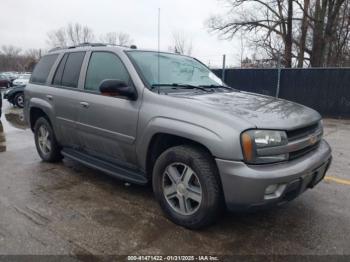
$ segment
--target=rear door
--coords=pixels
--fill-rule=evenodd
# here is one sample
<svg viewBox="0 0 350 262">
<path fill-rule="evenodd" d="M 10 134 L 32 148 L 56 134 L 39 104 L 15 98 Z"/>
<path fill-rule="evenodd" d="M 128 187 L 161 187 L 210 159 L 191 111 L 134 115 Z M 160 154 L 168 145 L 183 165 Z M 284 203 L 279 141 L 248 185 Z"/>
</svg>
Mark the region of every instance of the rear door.
<svg viewBox="0 0 350 262">
<path fill-rule="evenodd" d="M 78 116 L 79 104 L 81 93 L 78 88 L 79 86 L 80 73 L 86 52 L 73 52 L 64 54 L 57 68 L 52 80 L 52 86 L 56 88 L 50 88 L 50 93 L 47 94 L 47 98 L 53 103 L 54 107 L 57 133 L 58 139 L 61 145 L 68 147 L 78 148 L 80 146 L 79 139 L 76 128 L 77 126 L 76 122 Z"/>
<path fill-rule="evenodd" d="M 96 51 L 91 53 L 86 72 L 84 87 L 84 94 L 80 99 L 80 105 L 78 121 L 78 127 L 82 141 L 83 148 L 90 154 L 102 159 L 132 168 L 136 162 L 135 145 L 136 133 L 140 100 L 132 101 L 124 97 L 112 97 L 100 95 L 99 86 L 104 79 L 117 79 L 122 80 L 131 85 L 133 84 L 127 70 L 118 55 L 114 53 L 106 51 Z"/>
</svg>

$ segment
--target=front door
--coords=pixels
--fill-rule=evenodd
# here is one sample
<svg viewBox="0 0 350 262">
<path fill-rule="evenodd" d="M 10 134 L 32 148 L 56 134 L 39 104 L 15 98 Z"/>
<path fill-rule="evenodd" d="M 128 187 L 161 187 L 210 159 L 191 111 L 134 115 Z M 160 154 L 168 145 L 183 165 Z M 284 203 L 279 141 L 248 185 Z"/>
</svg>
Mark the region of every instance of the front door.
<svg viewBox="0 0 350 262">
<path fill-rule="evenodd" d="M 119 57 L 115 53 L 98 51 L 92 53 L 89 62 L 86 74 L 84 88 L 81 98 L 78 119 L 77 123 L 83 149 L 89 154 L 105 160 L 130 167 L 134 167 L 136 162 L 135 151 L 135 144 L 139 107 L 139 101 L 132 101 L 124 97 L 116 97 L 104 96 L 100 94 L 99 87 L 100 83 L 106 79 L 115 79 L 122 80 L 131 85 L 132 82 L 126 69 Z"/>
</svg>

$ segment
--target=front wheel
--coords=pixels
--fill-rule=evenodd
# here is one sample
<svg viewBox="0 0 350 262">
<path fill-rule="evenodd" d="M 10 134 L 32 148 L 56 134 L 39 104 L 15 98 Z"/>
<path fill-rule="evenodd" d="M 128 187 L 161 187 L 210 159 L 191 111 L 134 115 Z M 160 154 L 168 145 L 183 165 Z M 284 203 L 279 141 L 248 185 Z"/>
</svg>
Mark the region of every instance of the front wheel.
<svg viewBox="0 0 350 262">
<path fill-rule="evenodd" d="M 17 107 L 22 108 L 24 107 L 24 93 L 20 93 L 16 94 L 16 95 L 14 99 L 14 103 Z"/>
<path fill-rule="evenodd" d="M 36 121 L 34 128 L 35 143 L 38 152 L 43 161 L 48 162 L 56 162 L 61 160 L 62 156 L 60 152 L 61 149 L 56 140 L 54 132 L 49 122 L 43 116 Z"/>
<path fill-rule="evenodd" d="M 221 212 L 223 202 L 220 182 L 217 169 L 211 155 L 206 151 L 200 148 L 189 146 L 177 146 L 164 151 L 156 161 L 153 173 L 153 188 L 155 195 L 167 217 L 175 223 L 191 229 L 197 229 L 208 225 L 214 222 Z"/>
</svg>

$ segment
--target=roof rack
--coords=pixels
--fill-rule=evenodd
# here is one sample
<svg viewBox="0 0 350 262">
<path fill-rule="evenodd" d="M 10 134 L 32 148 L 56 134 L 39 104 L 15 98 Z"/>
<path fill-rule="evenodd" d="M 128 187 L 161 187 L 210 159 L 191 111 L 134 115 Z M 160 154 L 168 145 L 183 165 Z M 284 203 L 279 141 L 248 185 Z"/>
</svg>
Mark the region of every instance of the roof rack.
<svg viewBox="0 0 350 262">
<path fill-rule="evenodd" d="M 60 50 L 69 49 L 71 49 L 81 47 L 91 46 L 91 47 L 108 46 L 116 46 L 128 48 L 135 49 L 137 49 L 136 45 L 132 45 L 130 46 L 114 44 L 104 43 L 93 43 L 85 42 L 77 45 L 66 47 L 56 47 L 48 51 L 49 53 L 52 52 Z"/>
<path fill-rule="evenodd" d="M 49 53 L 52 52 L 63 49 L 64 48 L 58 47 L 54 47 L 56 48 L 53 48 L 48 51 Z"/>
<path fill-rule="evenodd" d="M 103 46 L 107 46 L 106 44 L 100 43 L 93 43 L 86 42 L 73 46 L 69 46 L 68 49 L 70 49 L 80 47 L 90 46 L 93 47 Z"/>
</svg>

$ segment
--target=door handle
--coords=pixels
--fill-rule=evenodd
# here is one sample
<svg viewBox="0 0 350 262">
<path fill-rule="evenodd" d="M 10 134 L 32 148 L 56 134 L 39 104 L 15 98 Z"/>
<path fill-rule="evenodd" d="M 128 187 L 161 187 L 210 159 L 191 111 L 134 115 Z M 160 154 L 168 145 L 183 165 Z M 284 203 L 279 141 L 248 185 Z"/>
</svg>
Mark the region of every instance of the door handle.
<svg viewBox="0 0 350 262">
<path fill-rule="evenodd" d="M 46 95 L 47 99 L 51 101 L 53 100 L 53 96 L 51 95 Z"/>
<path fill-rule="evenodd" d="M 88 108 L 89 107 L 89 103 L 85 102 L 80 102 L 80 105 L 85 108 Z"/>
</svg>

